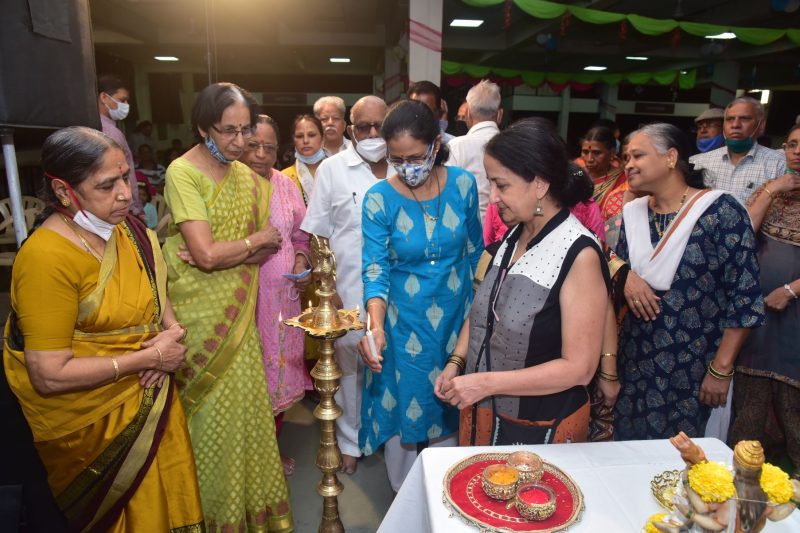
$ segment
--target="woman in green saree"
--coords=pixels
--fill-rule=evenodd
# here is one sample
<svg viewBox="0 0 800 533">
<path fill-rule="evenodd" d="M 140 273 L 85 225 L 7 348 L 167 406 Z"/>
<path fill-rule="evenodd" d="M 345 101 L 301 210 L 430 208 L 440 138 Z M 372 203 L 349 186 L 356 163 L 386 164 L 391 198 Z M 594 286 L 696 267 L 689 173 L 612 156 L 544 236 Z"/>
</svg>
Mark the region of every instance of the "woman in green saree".
<svg viewBox="0 0 800 533">
<path fill-rule="evenodd" d="M 193 444 L 206 523 L 210 531 L 286 532 L 293 528 L 287 488 L 276 441 L 273 416 L 261 356 L 262 350 L 255 319 L 259 264 L 280 247 L 280 235 L 269 223 L 269 181 L 259 179 L 247 166 L 235 160 L 241 156 L 255 120 L 256 103 L 247 92 L 233 84 L 219 83 L 208 86 L 199 93 L 192 112 L 192 126 L 204 140 L 172 163 L 166 173 L 165 197 L 173 218 L 163 250 L 168 266 L 169 295 L 179 321 L 188 328 L 186 365 L 176 376 Z"/>
</svg>

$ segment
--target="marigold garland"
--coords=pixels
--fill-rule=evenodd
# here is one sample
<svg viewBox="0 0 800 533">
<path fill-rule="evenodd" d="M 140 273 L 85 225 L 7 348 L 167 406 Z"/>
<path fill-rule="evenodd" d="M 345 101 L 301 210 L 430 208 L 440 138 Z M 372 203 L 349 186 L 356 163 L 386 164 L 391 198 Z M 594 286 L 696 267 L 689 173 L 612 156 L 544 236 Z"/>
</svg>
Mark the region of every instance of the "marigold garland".
<svg viewBox="0 0 800 533">
<path fill-rule="evenodd" d="M 661 533 L 659 529 L 655 527 L 654 522 L 662 522 L 666 517 L 666 513 L 657 513 L 650 516 L 647 521 L 645 529 L 645 533 Z"/>
<path fill-rule="evenodd" d="M 790 480 L 788 474 L 779 468 L 768 463 L 763 464 L 760 479 L 760 485 L 762 489 L 766 494 L 770 502 L 778 505 L 786 503 L 790 501 L 793 495 L 793 488 Z"/>
<path fill-rule="evenodd" d="M 726 501 L 735 495 L 735 491 L 732 472 L 723 464 L 715 462 L 702 462 L 689 467 L 688 476 L 689 485 L 700 497 L 705 503 L 721 503 Z"/>
</svg>

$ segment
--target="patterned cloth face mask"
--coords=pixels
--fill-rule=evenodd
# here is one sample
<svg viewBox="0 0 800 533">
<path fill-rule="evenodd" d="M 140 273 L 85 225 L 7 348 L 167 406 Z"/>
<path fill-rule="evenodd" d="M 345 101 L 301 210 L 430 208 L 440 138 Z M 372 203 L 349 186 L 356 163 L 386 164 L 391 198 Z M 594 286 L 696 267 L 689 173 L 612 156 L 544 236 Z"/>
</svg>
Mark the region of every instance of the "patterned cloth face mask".
<svg viewBox="0 0 800 533">
<path fill-rule="evenodd" d="M 434 164 L 435 157 L 435 153 L 432 153 L 433 144 L 431 144 L 426 151 L 424 161 L 420 163 L 401 162 L 392 158 L 388 159 L 389 164 L 393 166 L 397 171 L 404 183 L 410 187 L 414 188 L 419 186 L 426 182 L 429 177 Z"/>
</svg>

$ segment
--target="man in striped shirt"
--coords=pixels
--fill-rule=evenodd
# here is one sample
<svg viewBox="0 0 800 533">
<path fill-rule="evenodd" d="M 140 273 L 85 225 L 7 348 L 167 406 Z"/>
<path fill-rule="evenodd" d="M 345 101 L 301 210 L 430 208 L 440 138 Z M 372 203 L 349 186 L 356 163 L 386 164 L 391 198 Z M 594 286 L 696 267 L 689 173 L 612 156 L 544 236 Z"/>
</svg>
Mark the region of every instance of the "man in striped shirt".
<svg viewBox="0 0 800 533">
<path fill-rule="evenodd" d="M 725 110 L 723 125 L 723 134 L 725 138 L 725 146 L 690 158 L 690 163 L 703 172 L 705 186 L 710 188 L 725 190 L 745 204 L 750 195 L 762 184 L 785 173 L 785 156 L 771 149 L 760 145 L 754 141 L 763 133 L 765 125 L 764 112 L 760 102 L 750 97 L 739 97 L 730 102 Z"/>
</svg>

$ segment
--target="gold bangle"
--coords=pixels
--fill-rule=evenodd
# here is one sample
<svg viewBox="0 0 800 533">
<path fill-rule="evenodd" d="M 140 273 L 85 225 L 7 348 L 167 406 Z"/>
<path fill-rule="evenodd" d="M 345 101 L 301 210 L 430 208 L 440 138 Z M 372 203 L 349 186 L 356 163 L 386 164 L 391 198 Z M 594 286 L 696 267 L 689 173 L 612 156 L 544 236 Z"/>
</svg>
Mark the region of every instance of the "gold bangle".
<svg viewBox="0 0 800 533">
<path fill-rule="evenodd" d="M 708 373 L 713 377 L 719 380 L 725 380 L 729 379 L 733 377 L 735 373 L 735 369 L 730 372 L 731 373 L 725 374 L 718 371 L 714 368 L 712 363 L 710 362 L 708 366 Z"/>
<path fill-rule="evenodd" d="M 120 374 L 118 362 L 116 357 L 112 357 L 111 360 L 114 370 L 115 375 L 114 378 L 113 382 L 117 382 L 120 376 Z"/>
<path fill-rule="evenodd" d="M 249 256 L 253 253 L 253 247 L 251 242 L 249 238 L 244 238 L 244 242 L 246 246 L 246 250 Z"/>
<path fill-rule="evenodd" d="M 603 353 L 602 352 L 601 357 L 611 357 L 616 358 L 617 356 L 617 354 L 613 353 Z"/>
<path fill-rule="evenodd" d="M 763 188 L 763 190 L 771 197 L 769 198 L 774 198 L 773 193 L 769 190 L 767 186 L 765 185 Z"/>
<path fill-rule="evenodd" d="M 161 351 L 157 345 L 153 345 L 159 357 L 159 364 L 157 368 L 157 370 L 161 371 L 163 367 L 163 355 Z"/>
<path fill-rule="evenodd" d="M 599 379 L 609 382 L 614 382 L 619 381 L 619 379 L 618 375 L 615 375 L 607 373 L 603 371 L 599 371 L 598 374 Z"/>
</svg>

